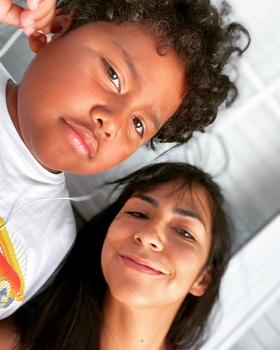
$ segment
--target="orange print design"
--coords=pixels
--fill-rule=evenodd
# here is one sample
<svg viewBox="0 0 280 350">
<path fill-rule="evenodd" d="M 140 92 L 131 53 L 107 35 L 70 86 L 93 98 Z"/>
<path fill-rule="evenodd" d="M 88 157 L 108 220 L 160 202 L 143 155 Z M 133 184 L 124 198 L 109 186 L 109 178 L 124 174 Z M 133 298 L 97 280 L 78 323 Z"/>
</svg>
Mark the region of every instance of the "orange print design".
<svg viewBox="0 0 280 350">
<path fill-rule="evenodd" d="M 9 306 L 13 301 L 22 301 L 24 296 L 23 292 L 24 290 L 24 281 L 20 267 L 14 249 L 13 245 L 8 234 L 7 230 L 4 225 L 4 220 L 0 217 L 0 308 L 5 308 Z"/>
</svg>

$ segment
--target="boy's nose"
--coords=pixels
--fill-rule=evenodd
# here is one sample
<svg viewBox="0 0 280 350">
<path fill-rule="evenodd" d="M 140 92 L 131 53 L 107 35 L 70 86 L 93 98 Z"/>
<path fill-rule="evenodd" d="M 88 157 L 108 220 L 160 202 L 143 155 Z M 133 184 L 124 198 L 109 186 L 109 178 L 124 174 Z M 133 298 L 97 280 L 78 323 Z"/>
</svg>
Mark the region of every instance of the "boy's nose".
<svg viewBox="0 0 280 350">
<path fill-rule="evenodd" d="M 112 113 L 107 110 L 102 108 L 103 109 L 97 109 L 93 111 L 92 110 L 91 118 L 95 126 L 96 127 L 100 130 L 107 139 L 114 140 L 117 135 L 121 127 L 124 120 L 123 116 L 119 115 L 121 114 Z"/>
</svg>

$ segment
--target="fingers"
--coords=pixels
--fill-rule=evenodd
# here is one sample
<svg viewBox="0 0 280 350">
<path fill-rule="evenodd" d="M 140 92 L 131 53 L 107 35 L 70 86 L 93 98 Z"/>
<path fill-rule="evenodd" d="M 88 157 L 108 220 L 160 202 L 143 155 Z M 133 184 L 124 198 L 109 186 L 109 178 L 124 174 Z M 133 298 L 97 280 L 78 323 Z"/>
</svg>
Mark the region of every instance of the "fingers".
<svg viewBox="0 0 280 350">
<path fill-rule="evenodd" d="M 38 10 L 36 9 L 38 8 L 41 1 L 39 0 L 26 0 L 27 7 L 32 11 Z"/>
<path fill-rule="evenodd" d="M 50 27 L 55 16 L 56 2 L 56 0 L 33 0 L 28 0 L 27 3 L 28 5 L 30 1 L 32 5 L 32 1 L 38 1 L 36 9 L 32 11 L 33 16 L 35 24 L 35 29 L 44 31 L 44 28 L 50 28 Z"/>
<path fill-rule="evenodd" d="M 16 26 L 20 26 L 20 16 L 24 9 L 20 6 L 12 3 L 12 0 L 1 0 L 0 3 L 0 22 Z"/>
<path fill-rule="evenodd" d="M 56 31 L 55 26 L 58 26 L 55 21 L 56 17 L 56 0 L 26 0 L 27 7 L 25 9 L 18 5 L 14 4 L 15 0 L 0 0 L 0 22 L 1 22 L 17 26 L 23 29 L 24 33 L 29 36 L 33 33 L 39 31 L 42 33 L 48 34 L 52 31 Z M 68 13 L 66 17 L 71 18 L 71 13 Z M 62 26 L 60 23 L 59 28 L 58 32 Z M 63 13 L 61 16 L 57 16 L 63 18 Z"/>
<path fill-rule="evenodd" d="M 0 22 L 12 25 L 23 28 L 25 34 L 29 35 L 38 30 L 42 31 L 45 33 L 49 33 L 51 28 L 52 23 L 55 17 L 56 0 L 26 0 L 27 9 L 25 9 L 18 5 L 14 4 L 14 0 L 0 0 Z"/>
<path fill-rule="evenodd" d="M 45 33 L 49 33 L 53 21 L 55 16 L 56 0 L 27 0 L 27 9 L 20 14 L 20 22 L 25 34 L 29 35 L 38 30 L 42 31 Z"/>
</svg>

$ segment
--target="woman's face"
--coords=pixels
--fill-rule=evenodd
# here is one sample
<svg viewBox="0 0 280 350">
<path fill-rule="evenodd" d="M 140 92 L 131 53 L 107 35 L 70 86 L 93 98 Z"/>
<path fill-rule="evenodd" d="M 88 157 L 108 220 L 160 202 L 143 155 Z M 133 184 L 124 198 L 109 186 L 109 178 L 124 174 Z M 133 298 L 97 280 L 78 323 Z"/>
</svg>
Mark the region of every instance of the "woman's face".
<svg viewBox="0 0 280 350">
<path fill-rule="evenodd" d="M 176 310 L 178 309 L 188 293 L 198 296 L 203 295 L 211 280 L 210 272 L 205 266 L 210 251 L 212 239 L 211 230 L 211 213 L 207 195 L 203 189 L 195 185 L 191 190 L 187 187 L 174 191 L 174 183 L 168 183 L 148 192 L 134 193 L 131 198 L 127 201 L 110 226 L 103 246 L 101 260 L 103 273 L 109 287 L 110 295 L 122 303 L 132 306 L 144 307 L 167 306 L 171 305 Z"/>
</svg>

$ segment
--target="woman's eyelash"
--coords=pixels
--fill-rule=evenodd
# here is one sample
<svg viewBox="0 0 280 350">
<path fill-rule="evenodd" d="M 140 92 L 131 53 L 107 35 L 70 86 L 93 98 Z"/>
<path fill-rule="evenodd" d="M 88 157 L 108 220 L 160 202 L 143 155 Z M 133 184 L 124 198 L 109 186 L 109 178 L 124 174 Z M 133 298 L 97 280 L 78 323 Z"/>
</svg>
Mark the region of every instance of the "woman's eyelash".
<svg viewBox="0 0 280 350">
<path fill-rule="evenodd" d="M 194 236 L 188 231 L 184 229 L 176 227 L 175 230 L 181 235 L 186 238 L 191 240 L 195 240 Z"/>
<path fill-rule="evenodd" d="M 126 211 L 126 215 L 127 213 L 130 217 L 131 216 L 142 219 L 147 219 L 148 217 L 147 215 L 142 212 L 136 211 Z"/>
<path fill-rule="evenodd" d="M 120 80 L 117 73 L 116 72 L 109 63 L 105 60 L 103 60 L 106 72 L 109 78 L 113 83 L 116 87 L 118 91 L 119 93 L 121 88 L 120 81 Z"/>
<path fill-rule="evenodd" d="M 144 130 L 144 126 L 142 122 L 138 117 L 134 117 L 133 120 L 134 125 L 135 129 L 140 136 L 143 137 L 145 129 Z"/>
</svg>

